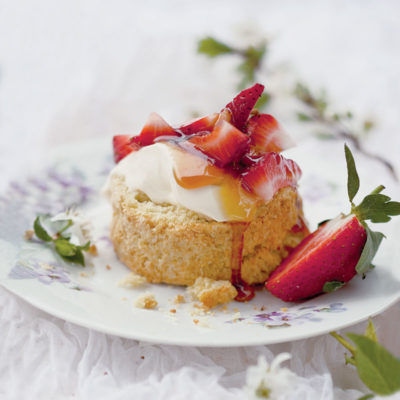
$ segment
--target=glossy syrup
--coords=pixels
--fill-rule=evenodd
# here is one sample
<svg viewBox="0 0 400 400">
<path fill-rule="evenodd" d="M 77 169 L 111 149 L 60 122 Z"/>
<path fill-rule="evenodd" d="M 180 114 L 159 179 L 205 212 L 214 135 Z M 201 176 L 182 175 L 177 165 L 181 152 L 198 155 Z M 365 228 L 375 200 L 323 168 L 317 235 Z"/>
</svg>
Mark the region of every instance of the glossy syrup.
<svg viewBox="0 0 400 400">
<path fill-rule="evenodd" d="M 199 188 L 208 185 L 219 185 L 221 202 L 232 227 L 232 241 L 231 264 L 232 273 L 231 277 L 231 281 L 238 293 L 235 300 L 242 302 L 251 300 L 255 295 L 254 288 L 243 281 L 241 276 L 242 258 L 244 239 L 244 234 L 254 216 L 259 199 L 258 199 L 242 188 L 240 180 L 228 171 L 211 164 L 207 159 L 181 149 L 176 149 L 178 150 L 174 155 L 175 166 L 174 175 L 177 182 L 181 187 L 188 189 Z"/>
</svg>

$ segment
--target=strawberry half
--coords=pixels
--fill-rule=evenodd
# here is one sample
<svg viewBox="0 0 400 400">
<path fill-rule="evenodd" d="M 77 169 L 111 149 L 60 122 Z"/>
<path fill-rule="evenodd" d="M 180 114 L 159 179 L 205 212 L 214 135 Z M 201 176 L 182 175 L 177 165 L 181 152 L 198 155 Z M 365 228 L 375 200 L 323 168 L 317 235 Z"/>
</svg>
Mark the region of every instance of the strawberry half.
<svg viewBox="0 0 400 400">
<path fill-rule="evenodd" d="M 214 112 L 213 114 L 203 117 L 190 121 L 183 125 L 178 128 L 184 135 L 190 135 L 195 134 L 201 132 L 211 132 L 218 118 L 219 114 Z"/>
<path fill-rule="evenodd" d="M 141 146 L 131 141 L 131 136 L 129 135 L 117 135 L 113 137 L 113 141 L 114 159 L 116 163 L 117 163 L 131 152 L 139 150 Z"/>
<path fill-rule="evenodd" d="M 270 200 L 279 189 L 288 186 L 295 186 L 298 180 L 301 176 L 301 171 L 298 165 L 292 160 L 287 159 L 277 153 L 270 152 L 265 154 L 256 161 L 246 171 L 242 173 L 242 186 L 248 191 L 257 195 L 265 201 Z"/>
<path fill-rule="evenodd" d="M 149 116 L 142 130 L 139 135 L 132 138 L 133 142 L 134 142 L 142 146 L 152 145 L 156 140 L 161 138 L 165 136 L 180 136 L 178 132 L 174 129 L 158 114 L 153 112 Z"/>
<path fill-rule="evenodd" d="M 356 275 L 355 267 L 360 257 L 367 238 L 365 229 L 353 214 L 346 217 L 340 216 L 324 224 L 312 234 L 304 239 L 271 275 L 266 284 L 267 289 L 275 296 L 285 301 L 295 301 L 311 297 L 317 294 L 322 293 L 326 282 L 335 282 L 346 283 Z"/>
<path fill-rule="evenodd" d="M 240 92 L 233 100 L 233 101 L 227 104 L 225 108 L 229 109 L 232 114 L 232 124 L 240 130 L 244 130 L 243 129 L 252 110 L 258 99 L 261 95 L 264 89 L 263 85 L 257 83 L 253 86 Z"/>
<path fill-rule="evenodd" d="M 329 292 L 340 288 L 354 277 L 357 273 L 363 276 L 371 269 L 373 259 L 384 236 L 383 233 L 371 231 L 366 222 L 368 220 L 375 222 L 388 222 L 395 215 L 400 215 L 400 203 L 392 201 L 389 197 L 380 193 L 385 187 L 380 186 L 364 198 L 358 206 L 354 205 L 353 200 L 359 189 L 359 179 L 356 169 L 354 159 L 348 147 L 345 144 L 345 150 L 348 173 L 348 194 L 351 205 L 351 212 L 348 216 L 340 215 L 336 218 L 322 225 L 313 233 L 304 239 L 291 253 L 271 275 L 266 284 L 267 289 L 274 295 L 285 301 L 295 301 L 314 296 L 323 292 Z"/>
<path fill-rule="evenodd" d="M 211 133 L 204 135 L 199 135 L 191 137 L 187 142 L 193 144 L 195 148 L 205 154 L 218 166 L 223 167 L 231 162 L 239 160 L 242 154 L 245 153 L 249 145 L 249 137 L 237 129 L 224 119 L 219 119 Z"/>
<path fill-rule="evenodd" d="M 276 119 L 272 115 L 264 114 L 256 114 L 249 119 L 247 127 L 247 132 L 250 137 L 252 149 L 257 153 L 274 152 L 280 152 L 294 146 L 294 142 L 291 138 L 280 126 Z"/>
</svg>

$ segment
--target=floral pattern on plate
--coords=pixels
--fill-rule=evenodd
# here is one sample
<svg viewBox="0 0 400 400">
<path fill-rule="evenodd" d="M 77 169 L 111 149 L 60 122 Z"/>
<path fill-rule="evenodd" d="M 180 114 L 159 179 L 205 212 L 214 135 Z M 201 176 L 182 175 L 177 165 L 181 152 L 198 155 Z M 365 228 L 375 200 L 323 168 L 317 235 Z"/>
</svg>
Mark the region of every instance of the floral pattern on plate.
<svg viewBox="0 0 400 400">
<path fill-rule="evenodd" d="M 323 319 L 321 313 L 338 313 L 346 311 L 346 309 L 342 303 L 333 303 L 326 306 L 304 306 L 297 308 L 282 308 L 278 311 L 257 314 L 247 317 L 242 317 L 226 321 L 228 323 L 246 321 L 253 324 L 261 324 L 269 328 L 284 327 L 288 327 L 294 325 L 299 325 L 308 322 L 321 322 Z"/>
<path fill-rule="evenodd" d="M 35 259 L 29 259 L 31 260 L 20 261 L 11 269 L 8 275 L 9 278 L 17 280 L 26 279 L 36 279 L 41 283 L 48 285 L 57 282 L 66 285 L 71 289 L 89 291 L 91 290 L 77 283 L 73 282 L 68 271 L 58 264 L 53 262 L 46 262 Z"/>
</svg>

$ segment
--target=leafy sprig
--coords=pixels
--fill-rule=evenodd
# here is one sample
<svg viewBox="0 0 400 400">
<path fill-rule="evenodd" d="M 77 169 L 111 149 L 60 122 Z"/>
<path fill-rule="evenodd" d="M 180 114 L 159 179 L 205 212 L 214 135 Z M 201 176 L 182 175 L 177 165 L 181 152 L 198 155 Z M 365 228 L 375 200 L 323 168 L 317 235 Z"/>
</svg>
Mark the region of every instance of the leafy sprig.
<svg viewBox="0 0 400 400">
<path fill-rule="evenodd" d="M 264 41 L 255 46 L 251 45 L 244 49 L 241 49 L 231 45 L 227 44 L 209 36 L 202 39 L 198 43 L 198 52 L 211 58 L 215 58 L 219 56 L 234 55 L 238 56 L 241 59 L 237 68 L 241 79 L 238 85 L 240 91 L 250 84 L 254 83 L 261 68 L 264 59 L 268 52 L 268 42 Z M 255 106 L 256 108 L 261 109 L 267 105 L 271 97 L 270 93 L 264 91 Z"/>
<path fill-rule="evenodd" d="M 33 226 L 35 234 L 41 241 L 51 244 L 56 253 L 65 261 L 85 266 L 85 260 L 83 251 L 89 251 L 90 247 L 90 241 L 89 241 L 83 245 L 77 245 L 71 242 L 71 236 L 67 233 L 68 229 L 73 225 L 73 221 L 69 219 L 61 221 L 57 221 L 52 224 L 52 228 L 55 228 L 56 232 L 55 234 L 49 234 L 47 230 L 43 226 L 42 219 L 46 219 L 48 223 L 50 219 L 50 216 L 46 215 L 44 216 L 37 216 Z"/>
<path fill-rule="evenodd" d="M 394 166 L 390 162 L 380 155 L 376 154 L 365 149 L 361 140 L 362 136 L 354 130 L 350 128 L 348 122 L 353 119 L 353 113 L 349 111 L 343 112 L 331 112 L 328 107 L 328 100 L 325 92 L 322 92 L 318 95 L 312 92 L 305 84 L 297 83 L 294 92 L 295 97 L 307 108 L 307 112 L 297 112 L 298 121 L 305 122 L 315 122 L 323 126 L 325 131 L 316 135 L 323 139 L 339 139 L 348 141 L 361 153 L 367 157 L 375 160 L 383 164 L 395 180 L 399 181 Z M 362 133 L 367 134 L 374 126 L 373 120 L 365 120 L 362 124 Z"/>
<path fill-rule="evenodd" d="M 368 118 L 361 123 L 361 132 L 357 132 L 347 124 L 354 118 L 352 111 L 338 112 L 332 112 L 328 106 L 328 99 L 326 93 L 314 94 L 304 83 L 298 83 L 295 88 L 294 95 L 305 107 L 306 111 L 296 113 L 299 121 L 311 123 L 317 123 L 324 127 L 324 131 L 315 134 L 321 139 L 339 139 L 348 141 L 360 152 L 366 156 L 382 164 L 396 181 L 399 180 L 393 164 L 382 156 L 369 151 L 363 146 L 362 140 L 363 136 L 371 131 L 374 127 L 374 122 Z M 265 60 L 269 50 L 269 41 L 265 40 L 256 45 L 251 45 L 244 49 L 238 48 L 234 46 L 218 40 L 209 35 L 198 42 L 198 52 L 211 58 L 215 58 L 221 56 L 236 56 L 240 58 L 240 62 L 237 68 L 240 78 L 238 88 L 242 89 L 248 85 L 255 83 L 259 74 L 265 66 Z M 264 92 L 258 101 L 255 107 L 259 109 L 263 109 L 267 105 L 274 94 L 270 92 Z"/>
<path fill-rule="evenodd" d="M 366 221 L 370 221 L 374 223 L 382 223 L 390 221 L 392 216 L 400 215 L 400 202 L 392 201 L 390 197 L 380 193 L 386 188 L 382 185 L 379 186 L 363 199 L 360 204 L 356 206 L 353 201 L 359 190 L 360 185 L 360 181 L 353 156 L 348 146 L 345 143 L 345 154 L 348 174 L 347 179 L 347 188 L 349 200 L 351 204 L 351 213 L 354 214 L 366 230 L 367 239 L 359 260 L 356 266 L 357 273 L 364 276 L 369 270 L 373 268 L 372 261 L 375 256 L 384 236 L 381 232 L 372 231 L 368 226 Z"/>
<path fill-rule="evenodd" d="M 360 335 L 352 333 L 345 334 L 353 343 L 351 343 L 344 337 L 335 332 L 330 333 L 333 337 L 349 351 L 351 355 L 345 354 L 345 358 L 346 364 L 350 364 L 356 367 L 359 377 L 368 388 L 376 394 L 385 396 L 393 394 L 400 390 L 400 360 L 393 355 L 383 346 L 379 344 L 374 325 L 370 319 L 364 335 Z M 364 399 L 374 398 L 374 394 L 369 394 L 361 398 Z"/>
</svg>

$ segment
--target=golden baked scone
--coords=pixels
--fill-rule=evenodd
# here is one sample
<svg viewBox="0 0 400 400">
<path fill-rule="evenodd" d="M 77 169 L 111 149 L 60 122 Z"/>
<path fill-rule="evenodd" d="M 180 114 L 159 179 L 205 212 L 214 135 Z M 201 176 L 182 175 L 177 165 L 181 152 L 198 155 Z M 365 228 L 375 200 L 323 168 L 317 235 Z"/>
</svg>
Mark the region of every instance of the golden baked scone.
<svg viewBox="0 0 400 400">
<path fill-rule="evenodd" d="M 136 273 L 146 277 L 149 282 L 182 285 L 192 285 L 199 276 L 217 280 L 230 280 L 232 276 L 232 256 L 235 252 L 234 230 L 241 222 L 217 222 L 185 208 L 168 204 L 155 204 L 142 192 L 131 192 L 126 185 L 123 176 L 113 175 L 110 184 L 110 194 L 113 213 L 111 228 L 111 238 L 116 252 L 121 261 Z M 304 236 L 304 231 L 297 232 L 292 230 L 302 216 L 301 202 L 296 189 L 288 186 L 279 190 L 271 200 L 258 207 L 255 217 L 244 230 L 241 270 L 241 279 L 248 284 L 264 283 L 269 275 L 288 253 L 287 248 L 296 246 Z"/>
</svg>

